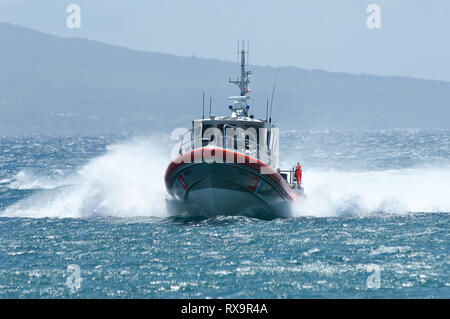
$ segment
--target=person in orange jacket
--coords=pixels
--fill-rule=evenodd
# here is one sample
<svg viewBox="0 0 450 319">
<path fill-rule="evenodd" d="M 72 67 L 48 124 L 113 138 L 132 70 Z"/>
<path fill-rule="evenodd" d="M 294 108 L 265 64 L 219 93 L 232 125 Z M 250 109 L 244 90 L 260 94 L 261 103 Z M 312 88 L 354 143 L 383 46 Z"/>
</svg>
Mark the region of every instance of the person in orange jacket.
<svg viewBox="0 0 450 319">
<path fill-rule="evenodd" d="M 295 170 L 295 180 L 298 184 L 299 186 L 301 185 L 302 175 L 302 168 L 299 162 L 298 161 L 297 166 Z"/>
</svg>

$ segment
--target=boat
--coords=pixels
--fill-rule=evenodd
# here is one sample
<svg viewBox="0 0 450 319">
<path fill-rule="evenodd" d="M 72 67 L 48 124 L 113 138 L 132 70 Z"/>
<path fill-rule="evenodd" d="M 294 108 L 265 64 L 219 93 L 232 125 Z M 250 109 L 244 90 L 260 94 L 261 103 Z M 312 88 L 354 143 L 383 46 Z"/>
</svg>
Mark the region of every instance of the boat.
<svg viewBox="0 0 450 319">
<path fill-rule="evenodd" d="M 239 215 L 262 218 L 290 217 L 292 204 L 305 198 L 301 180 L 302 169 L 300 164 L 284 170 L 279 168 L 279 130 L 268 115 L 269 103 L 267 99 L 266 119 L 257 119 L 250 111 L 249 103 L 251 91 L 248 87 L 251 71 L 247 71 L 246 58 L 249 52 L 243 47 L 237 51 L 240 58 L 240 75 L 234 79 L 229 78 L 229 82 L 238 86 L 241 95 L 228 97 L 231 102 L 228 107 L 231 114 L 227 116 L 216 116 L 211 114 L 211 101 L 209 117 L 204 117 L 204 92 L 203 96 L 203 117 L 192 121 L 192 128 L 180 136 L 177 155 L 170 163 L 165 173 L 165 186 L 173 201 L 180 204 L 183 209 L 190 214 L 208 217 L 222 215 Z"/>
</svg>

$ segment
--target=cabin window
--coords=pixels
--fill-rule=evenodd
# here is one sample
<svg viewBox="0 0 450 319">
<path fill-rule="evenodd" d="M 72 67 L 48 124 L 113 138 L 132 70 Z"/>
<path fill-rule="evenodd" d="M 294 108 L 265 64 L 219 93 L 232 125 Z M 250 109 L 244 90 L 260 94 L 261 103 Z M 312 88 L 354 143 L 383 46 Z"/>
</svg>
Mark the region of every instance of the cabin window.
<svg viewBox="0 0 450 319">
<path fill-rule="evenodd" d="M 202 146 L 204 147 L 209 145 L 210 146 L 214 146 L 223 147 L 223 136 L 222 132 L 218 127 L 209 125 L 211 126 L 206 126 L 204 132 L 203 130 L 202 142 Z"/>
<path fill-rule="evenodd" d="M 205 133 L 209 128 L 213 128 L 212 127 L 211 125 L 203 125 L 202 130 L 202 138 L 201 136 L 202 142 L 202 147 L 204 147 L 210 144 L 211 140 L 210 138 L 205 138 Z M 212 138 L 215 136 L 213 135 L 210 137 Z"/>
</svg>

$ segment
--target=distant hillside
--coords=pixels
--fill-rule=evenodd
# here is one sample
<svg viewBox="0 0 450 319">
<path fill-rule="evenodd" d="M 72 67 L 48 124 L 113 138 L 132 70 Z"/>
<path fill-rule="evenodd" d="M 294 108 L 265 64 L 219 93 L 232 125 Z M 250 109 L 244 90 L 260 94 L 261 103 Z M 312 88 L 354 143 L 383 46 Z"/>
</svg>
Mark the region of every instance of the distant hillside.
<svg viewBox="0 0 450 319">
<path fill-rule="evenodd" d="M 169 129 L 179 126 L 189 127 L 191 118 L 201 116 L 201 96 L 204 89 L 208 96 L 213 95 L 213 114 L 227 114 L 227 96 L 237 94 L 236 88 L 227 83 L 227 75 L 238 73 L 238 67 L 234 63 L 148 52 L 140 52 L 88 40 L 72 38 L 66 39 L 11 25 L 0 23 L 0 134 L 59 133 L 80 133 L 154 130 Z M 277 68 L 253 66 L 251 84 L 254 94 L 253 109 L 258 117 L 265 117 L 265 99 L 270 95 L 274 79 L 278 79 L 274 103 L 273 120 L 284 128 L 351 128 L 362 129 L 385 128 L 448 128 L 450 121 L 450 83 L 397 77 L 388 77 L 334 73 L 290 67 Z"/>
</svg>

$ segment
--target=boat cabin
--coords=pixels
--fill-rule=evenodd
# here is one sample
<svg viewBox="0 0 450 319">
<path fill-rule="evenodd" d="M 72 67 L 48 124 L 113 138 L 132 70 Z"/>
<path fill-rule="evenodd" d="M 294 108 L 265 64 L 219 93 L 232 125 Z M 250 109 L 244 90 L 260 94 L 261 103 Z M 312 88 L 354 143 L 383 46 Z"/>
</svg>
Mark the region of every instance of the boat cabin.
<svg viewBox="0 0 450 319">
<path fill-rule="evenodd" d="M 208 118 L 199 119 L 192 122 L 192 129 L 187 132 L 181 137 L 179 154 L 183 154 L 189 151 L 205 147 L 218 147 L 236 152 L 253 157 L 265 163 L 275 169 L 279 169 L 278 156 L 279 138 L 278 129 L 273 126 L 268 120 L 255 119 L 253 115 L 249 115 L 250 106 L 248 104 L 250 91 L 248 87 L 250 71 L 246 71 L 246 55 L 248 51 L 240 50 L 241 64 L 241 74 L 235 80 L 229 79 L 229 82 L 237 85 L 240 90 L 240 95 L 236 96 L 230 96 L 228 99 L 232 101 L 228 108 L 231 112 L 231 116 L 224 116 L 216 117 L 212 115 Z"/>
</svg>

